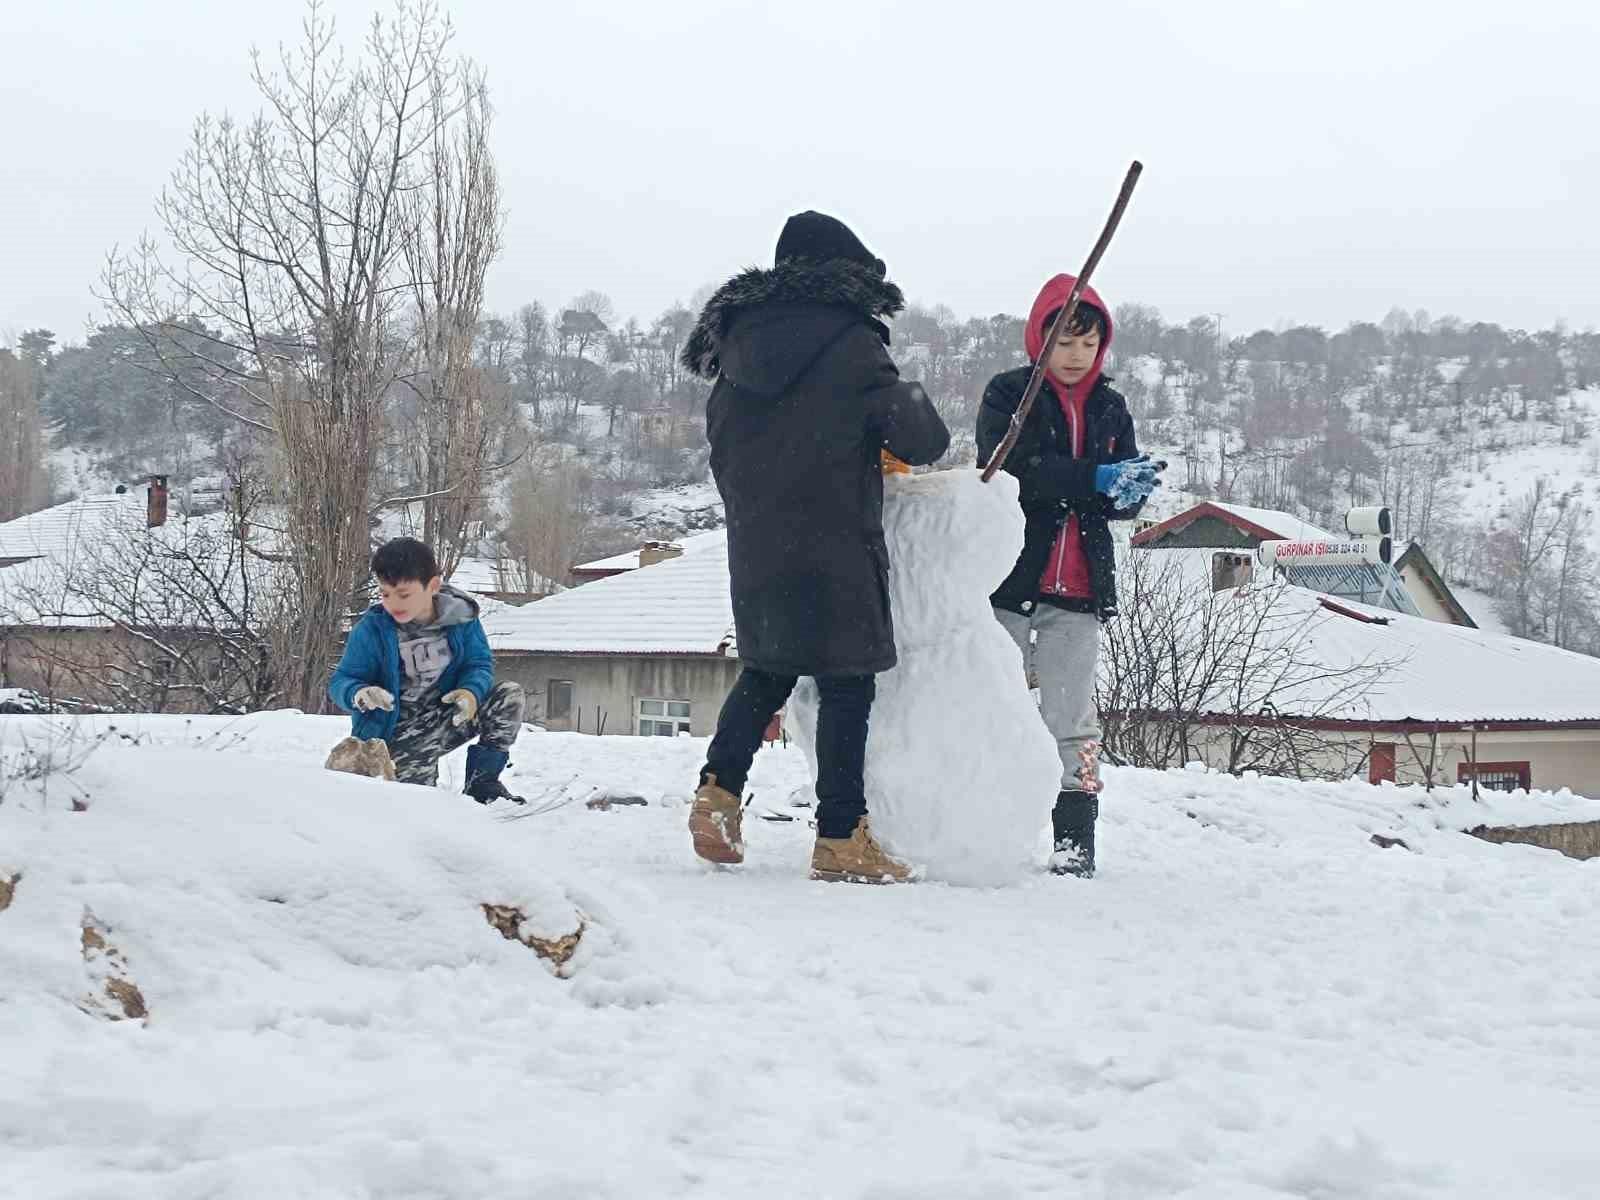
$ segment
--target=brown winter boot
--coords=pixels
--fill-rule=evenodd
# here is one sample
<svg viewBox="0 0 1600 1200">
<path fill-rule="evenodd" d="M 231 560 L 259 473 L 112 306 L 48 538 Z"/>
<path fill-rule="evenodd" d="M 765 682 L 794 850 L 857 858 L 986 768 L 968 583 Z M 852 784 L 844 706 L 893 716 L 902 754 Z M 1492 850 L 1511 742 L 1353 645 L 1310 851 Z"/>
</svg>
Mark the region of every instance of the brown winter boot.
<svg viewBox="0 0 1600 1200">
<path fill-rule="evenodd" d="M 911 869 L 905 864 L 889 856 L 871 835 L 866 817 L 861 817 L 849 838 L 816 838 L 810 877 L 814 880 L 871 884 L 903 883 L 910 879 Z"/>
<path fill-rule="evenodd" d="M 717 785 L 715 774 L 707 774 L 695 794 L 689 822 L 695 853 L 704 860 L 720 864 L 737 864 L 743 862 L 744 852 L 741 830 L 741 804 L 738 796 Z"/>
</svg>

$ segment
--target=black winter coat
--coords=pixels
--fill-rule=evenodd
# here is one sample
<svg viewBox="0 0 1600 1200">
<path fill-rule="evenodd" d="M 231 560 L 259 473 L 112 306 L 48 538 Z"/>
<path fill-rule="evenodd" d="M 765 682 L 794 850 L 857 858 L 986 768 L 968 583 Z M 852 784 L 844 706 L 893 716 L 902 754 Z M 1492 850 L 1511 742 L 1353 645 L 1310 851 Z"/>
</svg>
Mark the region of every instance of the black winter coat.
<svg viewBox="0 0 1600 1200">
<path fill-rule="evenodd" d="M 1085 457 L 1075 458 L 1062 407 L 1047 377 L 1002 468 L 1018 479 L 1025 522 L 1025 546 L 1012 572 L 990 598 L 993 606 L 1024 614 L 1040 601 L 1039 586 L 1057 536 L 1070 514 L 1076 513 L 1094 594 L 1091 606 L 1103 621 L 1115 615 L 1117 604 L 1113 542 L 1108 522 L 1135 518 L 1143 504 L 1119 510 L 1093 486 L 1096 466 L 1138 456 L 1133 420 L 1123 397 L 1102 377 L 1085 400 Z M 986 464 L 1003 438 L 1027 384 L 1032 367 L 1023 367 L 995 376 L 985 390 L 977 422 L 977 450 L 980 464 Z M 1047 602 L 1073 608 L 1072 601 L 1050 598 Z"/>
<path fill-rule="evenodd" d="M 882 448 L 913 465 L 936 461 L 948 448 L 949 432 L 919 384 L 902 381 L 885 348 L 888 335 L 880 320 L 903 307 L 900 291 L 871 268 L 838 259 L 825 262 L 789 261 L 771 270 L 750 269 L 725 284 L 708 303 L 683 351 L 687 368 L 716 382 L 706 407 L 712 471 L 725 505 L 732 598 L 740 660 L 755 668 L 786 675 L 857 675 L 887 671 L 896 661 L 882 520 Z"/>
</svg>

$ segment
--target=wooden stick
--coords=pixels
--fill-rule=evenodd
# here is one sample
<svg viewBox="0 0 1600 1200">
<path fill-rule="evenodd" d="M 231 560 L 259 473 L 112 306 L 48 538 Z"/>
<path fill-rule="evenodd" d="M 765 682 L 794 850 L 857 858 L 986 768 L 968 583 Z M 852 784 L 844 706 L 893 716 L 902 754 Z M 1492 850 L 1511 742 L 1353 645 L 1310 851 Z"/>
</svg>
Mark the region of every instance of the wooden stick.
<svg viewBox="0 0 1600 1200">
<path fill-rule="evenodd" d="M 1019 437 L 1021 429 L 1043 383 L 1048 359 L 1062 331 L 1068 329 L 1087 284 L 1117 229 L 1142 171 L 1142 163 L 1136 160 L 1130 166 L 1108 220 L 1078 276 L 1066 303 L 1060 310 L 1050 327 L 1021 399 L 1012 417 L 1005 435 L 982 473 L 981 481 L 987 483 L 1002 466 Z"/>
</svg>

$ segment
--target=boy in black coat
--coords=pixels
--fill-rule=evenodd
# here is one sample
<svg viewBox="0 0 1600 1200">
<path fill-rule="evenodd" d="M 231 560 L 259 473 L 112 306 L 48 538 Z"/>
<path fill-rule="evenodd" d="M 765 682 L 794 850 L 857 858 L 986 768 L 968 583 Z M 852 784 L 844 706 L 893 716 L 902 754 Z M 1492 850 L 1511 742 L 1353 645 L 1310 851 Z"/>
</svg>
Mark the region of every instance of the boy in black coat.
<svg viewBox="0 0 1600 1200">
<path fill-rule="evenodd" d="M 876 675 L 896 664 L 882 521 L 882 452 L 914 465 L 932 463 L 947 450 L 949 432 L 919 384 L 902 381 L 886 350 L 890 335 L 882 320 L 903 308 L 901 291 L 886 279 L 885 267 L 841 221 L 809 211 L 790 218 L 780 236 L 773 270 L 749 269 L 728 282 L 709 300 L 684 350 L 687 368 L 716 382 L 706 407 L 712 469 L 726 508 L 732 600 L 742 674 L 722 709 L 689 821 L 697 854 L 716 863 L 742 862 L 739 797 L 763 731 L 802 674 L 816 677 L 819 689 L 816 878 L 862 880 L 903 879 L 907 870 L 884 854 L 867 829 L 863 776 L 868 722 Z"/>
</svg>

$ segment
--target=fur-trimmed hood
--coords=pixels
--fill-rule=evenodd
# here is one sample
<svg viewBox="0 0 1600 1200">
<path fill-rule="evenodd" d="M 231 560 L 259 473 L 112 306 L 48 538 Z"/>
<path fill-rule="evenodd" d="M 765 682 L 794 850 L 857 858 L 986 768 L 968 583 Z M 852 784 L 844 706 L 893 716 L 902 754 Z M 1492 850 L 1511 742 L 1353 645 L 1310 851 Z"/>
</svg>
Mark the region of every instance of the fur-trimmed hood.
<svg viewBox="0 0 1600 1200">
<path fill-rule="evenodd" d="M 777 303 L 810 303 L 849 309 L 871 323 L 887 346 L 888 330 L 882 319 L 896 315 L 905 307 L 902 291 L 871 267 L 843 258 L 825 261 L 789 260 L 769 269 L 749 268 L 725 283 L 708 301 L 686 343 L 680 359 L 684 367 L 698 376 L 712 380 L 720 373 L 723 342 L 736 316 L 756 306 Z"/>
</svg>

